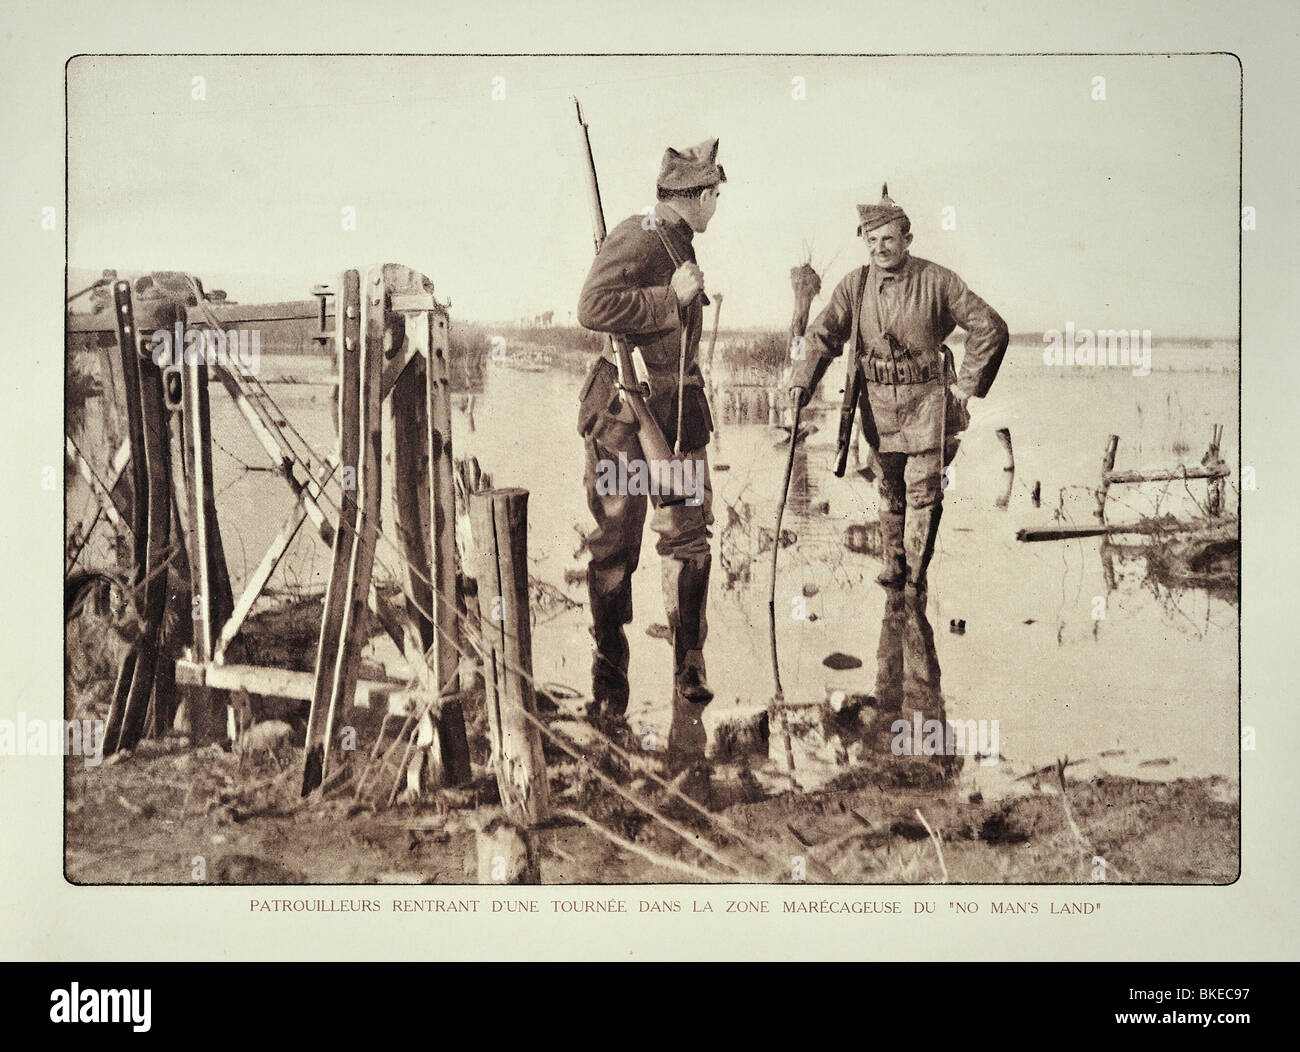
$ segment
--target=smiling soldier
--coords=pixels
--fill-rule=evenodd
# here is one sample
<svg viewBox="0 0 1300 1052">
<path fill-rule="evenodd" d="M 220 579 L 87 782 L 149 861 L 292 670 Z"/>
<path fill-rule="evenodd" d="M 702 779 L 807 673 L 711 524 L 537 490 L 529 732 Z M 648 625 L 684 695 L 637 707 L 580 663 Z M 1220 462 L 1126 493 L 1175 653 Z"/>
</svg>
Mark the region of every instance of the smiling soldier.
<svg viewBox="0 0 1300 1052">
<path fill-rule="evenodd" d="M 675 443 L 691 472 L 691 500 L 673 500 L 656 491 L 650 493 L 667 616 L 673 637 L 675 696 L 700 705 L 711 701 L 704 661 L 712 515 L 706 449 L 712 427 L 697 356 L 705 304 L 703 275 L 695 260 L 693 236 L 705 231 L 714 213 L 725 173 L 716 160 L 718 141 L 714 138 L 682 152 L 670 147 L 664 154 L 657 182 L 657 203 L 652 214 L 631 216 L 610 231 L 589 272 L 578 303 L 578 320 L 583 327 L 624 337 L 641 352 L 649 377 L 648 409 L 670 445 Z M 636 424 L 620 419 L 616 364 L 607 352 L 593 366 L 580 397 L 579 428 L 586 446 L 585 482 L 588 505 L 597 526 L 587 539 L 591 554 L 588 581 L 595 653 L 593 661 L 593 715 L 621 717 L 627 708 L 629 649 L 624 627 L 632 621 L 632 575 L 638 564 L 648 497 L 641 487 L 608 487 L 609 465 L 626 461 L 645 464 Z"/>
<path fill-rule="evenodd" d="M 859 233 L 868 251 L 869 264 L 848 274 L 837 286 L 830 301 L 806 335 L 806 357 L 795 365 L 790 396 L 804 406 L 830 363 L 852 341 L 851 369 L 860 370 L 862 383 L 858 404 L 865 438 L 878 455 L 880 510 L 884 567 L 876 580 L 886 588 L 924 591 L 942 510 L 943 468 L 957 452 L 955 433 L 968 426 L 967 399 L 987 395 L 1006 351 L 1009 330 L 1002 318 L 952 271 L 908 252 L 912 239 L 908 215 L 889 197 L 886 185 L 878 205 L 859 205 Z M 959 324 L 967 333 L 960 375 L 944 342 Z"/>
</svg>

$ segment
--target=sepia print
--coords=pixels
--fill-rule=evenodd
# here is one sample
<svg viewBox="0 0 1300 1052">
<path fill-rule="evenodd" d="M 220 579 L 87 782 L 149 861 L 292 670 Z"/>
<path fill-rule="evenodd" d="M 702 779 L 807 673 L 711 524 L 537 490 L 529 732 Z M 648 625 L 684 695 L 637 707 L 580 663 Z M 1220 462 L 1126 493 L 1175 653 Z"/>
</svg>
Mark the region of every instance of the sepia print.
<svg viewBox="0 0 1300 1052">
<path fill-rule="evenodd" d="M 1239 236 L 1254 219 L 1240 200 L 1240 68 L 1229 56 L 77 56 L 67 65 L 68 220 L 65 413 L 65 720 L 0 727 L 12 751 L 65 754 L 65 876 L 76 884 L 1076 884 L 1230 884 L 1239 874 L 1240 774 L 1238 508 L 1253 479 L 1240 465 Z"/>
</svg>

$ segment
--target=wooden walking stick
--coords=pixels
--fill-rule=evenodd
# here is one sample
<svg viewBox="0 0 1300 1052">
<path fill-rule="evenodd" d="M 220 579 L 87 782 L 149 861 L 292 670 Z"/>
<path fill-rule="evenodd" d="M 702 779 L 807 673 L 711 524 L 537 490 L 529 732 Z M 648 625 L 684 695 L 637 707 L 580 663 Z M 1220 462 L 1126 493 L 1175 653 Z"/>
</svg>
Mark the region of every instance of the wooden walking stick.
<svg viewBox="0 0 1300 1052">
<path fill-rule="evenodd" d="M 787 766 L 792 775 L 795 769 L 791 737 L 784 705 L 784 695 L 780 676 L 776 629 L 775 598 L 778 555 L 780 548 L 781 528 L 791 480 L 799 434 L 801 407 L 796 399 L 783 485 L 778 505 L 773 543 L 771 577 L 769 596 L 769 622 L 774 691 L 769 719 L 769 733 L 774 732 L 772 716 L 778 717 L 784 738 Z"/>
<path fill-rule="evenodd" d="M 720 313 L 723 297 L 723 293 L 715 293 L 715 309 L 712 330 L 705 364 L 706 378 L 709 389 L 709 397 L 712 402 L 714 392 L 713 377 L 713 371 L 714 353 L 718 332 Z"/>
</svg>

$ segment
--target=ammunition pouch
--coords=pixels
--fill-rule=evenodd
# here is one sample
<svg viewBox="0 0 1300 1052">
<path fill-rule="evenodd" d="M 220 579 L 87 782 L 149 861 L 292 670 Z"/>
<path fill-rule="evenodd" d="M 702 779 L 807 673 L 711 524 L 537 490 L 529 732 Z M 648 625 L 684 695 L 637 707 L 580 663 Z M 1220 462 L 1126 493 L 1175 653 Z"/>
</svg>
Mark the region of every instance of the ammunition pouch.
<svg viewBox="0 0 1300 1052">
<path fill-rule="evenodd" d="M 635 420 L 626 422 L 619 419 L 618 370 L 613 362 L 602 356 L 594 361 L 579 395 L 578 434 L 584 438 L 593 437 L 599 445 L 613 453 L 624 452 L 630 455 L 640 456 L 639 425 Z"/>
<path fill-rule="evenodd" d="M 907 348 L 890 333 L 885 333 L 868 346 L 867 353 L 862 359 L 864 375 L 868 381 L 880 384 L 905 385 L 924 383 L 939 379 L 942 358 L 931 352 L 914 351 Z"/>
</svg>

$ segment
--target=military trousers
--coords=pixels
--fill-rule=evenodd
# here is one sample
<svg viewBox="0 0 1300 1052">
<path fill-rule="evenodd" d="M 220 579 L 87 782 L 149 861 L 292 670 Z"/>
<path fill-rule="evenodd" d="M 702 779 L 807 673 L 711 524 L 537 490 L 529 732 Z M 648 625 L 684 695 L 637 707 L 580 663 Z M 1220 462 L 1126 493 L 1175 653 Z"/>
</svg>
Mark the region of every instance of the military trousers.
<svg viewBox="0 0 1300 1052">
<path fill-rule="evenodd" d="M 685 649 L 699 651 L 707 631 L 703 605 L 707 596 L 707 570 L 711 559 L 712 493 L 706 448 L 684 453 L 682 479 L 690 496 L 685 502 L 665 503 L 666 495 L 647 487 L 648 473 L 638 450 L 633 454 L 613 452 L 589 436 L 585 439 L 586 459 L 584 478 L 588 506 L 596 525 L 588 537 L 589 552 L 588 583 L 595 653 L 593 661 L 593 693 L 595 700 L 620 713 L 627 705 L 629 648 L 624 628 L 632 619 L 632 576 L 638 566 L 645 521 L 651 511 L 651 527 L 658 536 L 656 549 L 664 563 L 663 588 L 669 623 L 675 628 L 684 621 L 696 627 Z M 680 571 L 684 566 L 697 580 L 701 572 L 705 575 L 702 589 L 682 589 Z M 689 595 L 697 610 L 682 611 L 682 594 Z"/>
<path fill-rule="evenodd" d="M 942 481 L 943 465 L 938 448 L 915 453 L 877 453 L 881 468 L 878 486 L 882 507 L 897 515 L 903 515 L 908 507 L 919 509 L 941 504 L 943 495 Z"/>
</svg>

